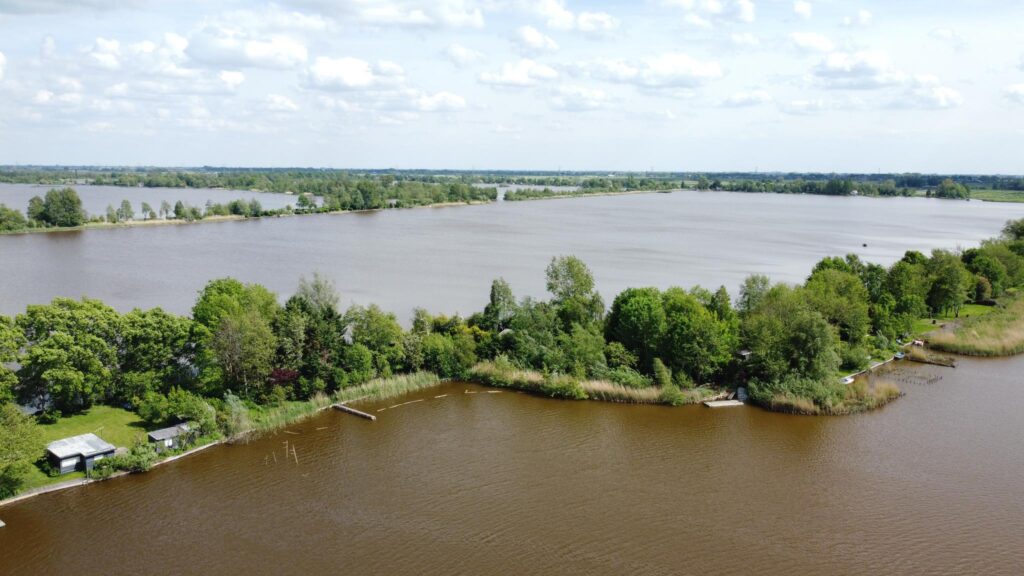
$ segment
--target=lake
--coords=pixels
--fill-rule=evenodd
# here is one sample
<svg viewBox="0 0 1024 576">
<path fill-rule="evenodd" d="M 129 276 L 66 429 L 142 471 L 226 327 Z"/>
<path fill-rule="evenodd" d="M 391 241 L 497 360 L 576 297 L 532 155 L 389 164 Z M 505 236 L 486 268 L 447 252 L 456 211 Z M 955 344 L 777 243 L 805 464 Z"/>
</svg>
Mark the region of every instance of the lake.
<svg viewBox="0 0 1024 576">
<path fill-rule="evenodd" d="M 764 273 L 778 281 L 801 282 L 821 257 L 855 253 L 868 260 L 888 265 L 908 250 L 967 247 L 998 234 L 1007 219 L 1024 217 L 1024 205 L 909 198 L 834 197 L 685 191 L 668 194 L 641 194 L 264 219 L 228 222 L 0 236 L 0 262 L 5 276 L 0 285 L 0 314 L 21 313 L 27 304 L 47 302 L 55 296 L 99 298 L 121 310 L 159 306 L 177 313 L 188 313 L 198 292 L 210 279 L 227 276 L 264 284 L 284 297 L 292 293 L 300 276 L 319 271 L 336 282 L 344 302 L 377 303 L 407 322 L 414 307 L 422 306 L 435 313 L 474 313 L 486 304 L 491 280 L 503 275 L 518 296 L 544 297 L 544 269 L 554 255 L 576 254 L 588 264 L 607 303 L 622 289 L 631 286 L 726 286 L 733 292 L 749 273 Z M 120 197 L 146 189 L 116 189 Z"/>
<path fill-rule="evenodd" d="M 507 392 L 492 395 L 472 385 L 450 384 L 385 403 L 360 405 L 379 416 L 373 423 L 332 410 L 280 433 L 240 445 L 217 447 L 146 473 L 48 495 L 0 508 L 0 574 L 277 574 L 509 575 L 842 574 L 848 576 L 974 574 L 1018 576 L 1024 563 L 1024 448 L 1019 408 L 1024 402 L 1024 357 L 1006 360 L 963 360 L 957 369 L 901 364 L 893 374 L 907 396 L 877 412 L 849 417 L 805 417 L 770 413 L 754 407 L 728 408 L 637 406 L 551 400 Z M 298 462 L 284 458 L 285 444 L 295 449 Z M 423 402 L 387 408 L 418 397 Z"/>
<path fill-rule="evenodd" d="M 80 196 L 85 210 L 91 216 L 105 216 L 108 205 L 118 208 L 123 200 L 129 200 L 138 218 L 142 217 L 141 203 L 146 202 L 158 213 L 162 201 L 168 201 L 172 207 L 178 201 L 201 208 L 209 201 L 223 204 L 237 199 L 258 200 L 264 209 L 279 209 L 290 205 L 294 207 L 296 202 L 296 196 L 291 195 L 220 189 L 192 188 L 157 188 L 75 185 L 71 186 Z M 44 197 L 47 191 L 66 186 L 0 183 L 0 203 L 24 213 L 31 198 L 35 196 Z"/>
</svg>

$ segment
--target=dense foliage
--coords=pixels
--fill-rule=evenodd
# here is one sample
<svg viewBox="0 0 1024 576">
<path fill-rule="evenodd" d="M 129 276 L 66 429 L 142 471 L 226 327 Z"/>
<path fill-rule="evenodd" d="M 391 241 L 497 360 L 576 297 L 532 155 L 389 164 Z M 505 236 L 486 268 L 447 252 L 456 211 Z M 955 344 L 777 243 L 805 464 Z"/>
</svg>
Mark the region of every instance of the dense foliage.
<svg viewBox="0 0 1024 576">
<path fill-rule="evenodd" d="M 1024 221 L 1008 222 L 1003 237 L 959 253 L 937 250 L 928 256 L 912 251 L 887 269 L 852 256 L 820 260 L 802 285 L 773 284 L 762 275 L 747 278 L 734 301 L 725 288 L 629 288 L 617 295 L 607 310 L 586 264 L 571 255 L 552 259 L 546 271 L 548 299 L 516 298 L 504 279 L 494 280 L 485 310 L 466 318 L 416 311 L 408 330 L 393 315 L 373 305 L 338 309 L 339 297 L 332 283 L 319 275 L 301 280 L 295 293 L 283 303 L 264 287 L 227 278 L 210 281 L 199 294 L 190 317 L 177 316 L 158 309 L 120 313 L 99 301 L 58 298 L 46 305 L 32 305 L 14 319 L 0 317 L 0 398 L 9 427 L 23 437 L 12 399 L 41 408 L 51 417 L 83 411 L 96 404 L 127 405 L 152 427 L 192 421 L 200 435 L 231 434 L 252 428 L 252 409 L 315 399 L 396 374 L 431 372 L 443 378 L 470 378 L 566 398 L 590 397 L 676 404 L 700 386 L 732 387 L 746 382 L 755 401 L 771 407 L 800 406 L 803 412 L 839 413 L 853 401 L 864 407 L 877 405 L 878 397 L 840 385 L 840 370 L 857 370 L 911 336 L 915 321 L 930 315 L 956 315 L 966 302 L 988 304 L 1024 283 Z M 22 440 L 13 439 L 0 450 L 0 469 L 25 460 Z"/>
</svg>

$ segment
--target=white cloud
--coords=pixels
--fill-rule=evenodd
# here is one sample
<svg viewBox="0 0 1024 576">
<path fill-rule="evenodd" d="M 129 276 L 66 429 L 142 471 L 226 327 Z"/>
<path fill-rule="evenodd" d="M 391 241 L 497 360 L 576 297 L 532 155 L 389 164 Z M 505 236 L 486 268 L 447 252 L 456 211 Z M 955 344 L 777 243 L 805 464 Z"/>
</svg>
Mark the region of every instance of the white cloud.
<svg viewBox="0 0 1024 576">
<path fill-rule="evenodd" d="M 1024 71 L 1024 54 L 1022 54 L 1020 58 L 1017 66 L 1020 71 Z"/>
<path fill-rule="evenodd" d="M 795 32 L 790 34 L 790 38 L 796 47 L 804 51 L 817 52 L 831 52 L 834 48 L 833 42 L 828 38 L 820 34 L 807 32 Z"/>
<path fill-rule="evenodd" d="M 689 24 L 700 27 L 713 27 L 717 21 L 728 21 L 748 23 L 754 22 L 756 18 L 756 3 L 752 0 L 663 0 L 664 4 L 680 8 L 685 12 L 684 21 Z"/>
<path fill-rule="evenodd" d="M 308 57 L 307 49 L 301 41 L 286 35 L 272 35 L 265 37 L 253 37 L 250 31 L 241 28 L 224 26 L 214 23 L 209 23 L 192 35 L 186 49 L 188 56 L 199 62 L 220 66 L 254 67 L 276 69 L 291 69 L 305 64 Z"/>
<path fill-rule="evenodd" d="M 297 2 L 317 12 L 335 15 L 341 20 L 347 22 L 356 22 L 376 26 L 389 26 L 415 28 L 483 28 L 485 23 L 483 13 L 476 0 L 435 0 L 427 2 L 420 0 L 356 0 L 344 2 L 333 0 L 302 0 Z"/>
<path fill-rule="evenodd" d="M 530 59 L 522 59 L 517 62 L 504 64 L 500 72 L 486 72 L 480 75 L 479 80 L 486 84 L 505 86 L 529 86 L 534 85 L 541 81 L 555 79 L 559 74 L 553 68 Z"/>
<path fill-rule="evenodd" d="M 610 103 L 612 99 L 603 90 L 572 85 L 558 87 L 550 102 L 551 106 L 556 109 L 570 111 L 584 111 L 600 109 Z"/>
<path fill-rule="evenodd" d="M 619 21 L 615 18 L 608 14 L 603 12 L 581 12 L 578 16 L 576 22 L 577 30 L 585 34 L 597 35 L 601 35 L 609 33 L 615 30 L 619 25 Z"/>
<path fill-rule="evenodd" d="M 531 26 L 522 26 L 516 30 L 516 40 L 521 51 L 529 53 L 539 53 L 558 50 L 559 46 L 553 39 Z"/>
<path fill-rule="evenodd" d="M 794 13 L 804 19 L 809 19 L 812 17 L 813 7 L 810 2 L 803 0 L 797 0 L 793 2 L 793 9 Z"/>
<path fill-rule="evenodd" d="M 735 93 L 722 102 L 722 105 L 726 107 L 750 107 L 769 103 L 773 100 L 770 94 L 764 90 L 757 89 L 751 91 Z"/>
<path fill-rule="evenodd" d="M 420 94 L 415 97 L 413 101 L 415 109 L 424 112 L 453 111 L 464 109 L 466 106 L 466 100 L 461 96 L 448 92 L 443 91 L 433 94 Z"/>
<path fill-rule="evenodd" d="M 847 27 L 855 27 L 859 26 L 861 27 L 868 26 L 871 22 L 873 18 L 873 14 L 869 11 L 865 9 L 860 9 L 855 16 L 846 16 L 843 20 L 843 25 Z"/>
<path fill-rule="evenodd" d="M 1024 105 L 1024 83 L 1017 84 L 1006 87 L 1005 96 L 1015 103 Z"/>
<path fill-rule="evenodd" d="M 722 71 L 720 65 L 716 62 L 703 62 L 681 53 L 669 53 L 653 58 L 645 60 L 640 76 L 644 85 L 654 87 L 677 86 L 696 86 L 707 80 L 722 77 Z"/>
<path fill-rule="evenodd" d="M 877 51 L 861 51 L 853 53 L 837 52 L 830 53 L 813 69 L 813 73 L 825 87 L 840 89 L 867 89 L 895 85 L 904 81 L 905 75 L 892 65 L 887 54 Z"/>
<path fill-rule="evenodd" d="M 929 36 L 932 38 L 948 45 L 956 50 L 964 49 L 967 45 L 966 40 L 956 31 L 950 28 L 937 28 L 929 31 Z"/>
<path fill-rule="evenodd" d="M 306 75 L 311 85 L 318 88 L 326 89 L 359 90 L 372 88 L 387 81 L 386 77 L 401 74 L 401 67 L 388 62 L 383 62 L 376 68 L 368 62 L 357 58 L 349 57 L 334 58 L 326 57 L 318 57 L 308 69 Z"/>
<path fill-rule="evenodd" d="M 107 39 L 98 37 L 90 48 L 86 51 L 91 63 L 99 67 L 110 70 L 115 70 L 120 68 L 120 42 L 115 39 Z"/>
<path fill-rule="evenodd" d="M 701 28 L 713 28 L 713 23 L 708 19 L 695 13 L 689 13 L 684 18 L 684 22 L 690 25 Z"/>
<path fill-rule="evenodd" d="M 19 14 L 35 14 L 64 12 L 81 9 L 96 10 L 104 10 L 129 7 L 140 3 L 136 0 L 7 0 L 0 0 L 0 13 Z"/>
<path fill-rule="evenodd" d="M 0 81 L 3 81 L 5 75 L 7 62 L 5 55 L 0 51 Z"/>
<path fill-rule="evenodd" d="M 745 33 L 734 33 L 731 35 L 731 39 L 734 44 L 741 46 L 755 46 L 760 43 L 760 39 L 755 35 L 746 31 Z"/>
<path fill-rule="evenodd" d="M 267 99 L 267 109 L 276 112 L 288 112 L 297 111 L 299 108 L 297 104 L 292 100 L 285 96 L 277 94 L 268 94 Z"/>
<path fill-rule="evenodd" d="M 49 59 L 55 56 L 57 51 L 55 39 L 51 36 L 47 35 L 43 40 L 40 47 L 40 57 L 43 59 Z"/>
<path fill-rule="evenodd" d="M 575 67 L 581 73 L 595 79 L 619 83 L 632 84 L 638 87 L 648 89 L 694 88 L 710 80 L 719 78 L 724 74 L 718 62 L 698 60 L 686 54 L 680 53 L 666 53 L 636 61 L 617 59 L 595 60 L 579 64 Z"/>
<path fill-rule="evenodd" d="M 563 0 L 535 0 L 530 3 L 533 12 L 543 18 L 548 27 L 560 30 L 574 30 L 585 34 L 599 36 L 609 34 L 619 27 L 619 21 L 608 13 L 585 11 L 577 14 L 567 8 Z"/>
<path fill-rule="evenodd" d="M 941 84 L 937 77 L 926 75 L 921 75 L 913 78 L 910 82 L 904 95 L 898 100 L 893 103 L 893 107 L 900 108 L 947 109 L 959 107 L 963 102 L 963 98 L 959 92 L 952 88 Z"/>
<path fill-rule="evenodd" d="M 461 68 L 466 67 L 481 62 L 485 59 L 485 55 L 481 52 L 468 48 L 456 43 L 448 46 L 444 54 L 457 66 Z"/>
<path fill-rule="evenodd" d="M 218 78 L 230 89 L 234 89 L 245 81 L 245 76 L 242 72 L 236 71 L 228 71 L 227 70 L 219 72 Z"/>
</svg>

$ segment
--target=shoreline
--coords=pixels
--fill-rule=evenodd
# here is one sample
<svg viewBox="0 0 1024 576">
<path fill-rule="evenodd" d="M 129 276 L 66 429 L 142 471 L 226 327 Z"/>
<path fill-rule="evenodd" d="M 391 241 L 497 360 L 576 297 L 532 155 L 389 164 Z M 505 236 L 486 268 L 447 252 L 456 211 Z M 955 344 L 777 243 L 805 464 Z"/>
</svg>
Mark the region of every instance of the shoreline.
<svg viewBox="0 0 1024 576">
<path fill-rule="evenodd" d="M 195 220 L 173 219 L 135 220 L 128 222 L 111 223 L 107 222 L 87 222 L 80 226 L 68 227 L 26 228 L 21 230 L 5 231 L 0 231 L 0 236 L 9 236 L 37 234 L 80 232 L 92 230 L 126 229 L 133 228 L 211 223 L 239 222 L 243 221 L 279 218 L 324 215 L 337 215 L 382 212 L 393 210 L 408 210 L 426 208 L 438 208 L 493 204 L 497 201 L 474 200 L 466 202 L 445 202 L 398 208 L 377 208 L 358 210 L 341 210 L 322 212 L 299 212 L 272 214 L 257 216 L 226 215 L 212 216 Z"/>
</svg>

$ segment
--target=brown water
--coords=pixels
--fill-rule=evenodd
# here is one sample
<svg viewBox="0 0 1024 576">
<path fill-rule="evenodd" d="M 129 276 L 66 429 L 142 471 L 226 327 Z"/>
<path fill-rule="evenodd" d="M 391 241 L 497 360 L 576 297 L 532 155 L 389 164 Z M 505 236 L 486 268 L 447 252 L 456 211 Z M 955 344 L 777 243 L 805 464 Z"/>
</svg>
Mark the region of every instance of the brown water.
<svg viewBox="0 0 1024 576">
<path fill-rule="evenodd" d="M 19 314 L 27 304 L 46 302 L 56 296 L 100 298 L 119 309 L 160 306 L 177 313 L 189 312 L 199 290 L 211 279 L 230 275 L 248 282 L 259 282 L 285 296 L 292 293 L 300 276 L 318 271 L 336 280 L 344 302 L 377 303 L 407 320 L 413 307 L 422 306 L 436 313 L 474 313 L 485 305 L 491 280 L 504 275 L 518 295 L 544 296 L 544 270 L 552 255 L 575 254 L 591 265 L 599 289 L 608 301 L 628 286 L 723 285 L 734 290 L 749 273 L 765 273 L 779 281 L 802 281 L 821 257 L 854 252 L 871 261 L 889 264 L 910 249 L 969 247 L 998 233 L 1007 219 L 1024 217 L 1024 205 L 915 199 L 840 198 L 762 194 L 677 192 L 672 194 L 646 194 L 303 217 L 250 221 L 6 236 L 0 238 L 0 314 Z"/>
<path fill-rule="evenodd" d="M 449 385 L 413 396 L 425 401 L 379 412 L 376 423 L 329 411 L 284 433 L 242 445 L 218 447 L 147 473 L 33 499 L 0 509 L 0 573 L 5 574 L 631 574 L 842 574 L 846 575 L 959 574 L 1020 575 L 1024 566 L 1024 446 L 1021 442 L 1024 358 L 988 361 L 964 360 L 956 370 L 912 365 L 898 369 L 906 397 L 876 413 L 840 418 L 787 416 L 748 407 L 727 409 L 644 407 L 549 400 L 511 393 L 489 394 L 473 386 Z M 284 441 L 297 448 L 298 464 L 284 457 Z"/>
</svg>

